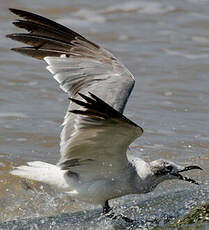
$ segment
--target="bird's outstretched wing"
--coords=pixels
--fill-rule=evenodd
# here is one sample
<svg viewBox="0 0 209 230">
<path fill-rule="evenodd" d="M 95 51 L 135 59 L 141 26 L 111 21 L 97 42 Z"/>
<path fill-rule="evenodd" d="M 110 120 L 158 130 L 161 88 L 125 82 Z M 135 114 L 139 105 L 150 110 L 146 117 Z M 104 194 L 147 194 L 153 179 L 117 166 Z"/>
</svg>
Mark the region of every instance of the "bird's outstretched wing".
<svg viewBox="0 0 209 230">
<path fill-rule="evenodd" d="M 110 178 L 117 174 L 126 167 L 128 163 L 126 153 L 128 147 L 137 137 L 141 136 L 143 132 L 142 128 L 127 118 L 95 95 L 91 93 L 87 96 L 79 93 L 81 100 L 70 98 L 72 102 L 80 106 L 80 109 L 72 110 L 70 112 L 78 115 L 75 120 L 75 128 L 70 140 L 69 144 L 62 153 L 59 164 L 62 168 L 78 174 L 81 178 L 82 181 L 104 177 Z"/>
<path fill-rule="evenodd" d="M 125 107 L 126 103 L 134 85 L 134 78 L 131 74 L 111 53 L 99 46 L 91 42 L 77 33 L 53 21 L 38 15 L 18 9 L 10 9 L 11 12 L 17 15 L 21 18 L 14 22 L 14 25 L 20 28 L 26 29 L 29 33 L 18 33 L 6 35 L 10 38 L 28 45 L 28 47 L 13 48 L 14 51 L 39 59 L 44 59 L 48 64 L 47 69 L 52 73 L 54 77 L 59 83 L 61 88 L 73 98 L 78 100 L 78 92 L 85 94 L 89 91 L 98 96 L 114 108 L 122 113 Z M 61 154 L 68 149 L 73 135 L 77 131 L 74 124 L 77 119 L 77 114 L 74 114 L 67 112 L 63 125 L 64 125 L 61 135 L 61 140 L 60 144 L 61 148 Z M 71 103 L 68 110 L 80 110 L 80 105 L 79 104 Z"/>
</svg>

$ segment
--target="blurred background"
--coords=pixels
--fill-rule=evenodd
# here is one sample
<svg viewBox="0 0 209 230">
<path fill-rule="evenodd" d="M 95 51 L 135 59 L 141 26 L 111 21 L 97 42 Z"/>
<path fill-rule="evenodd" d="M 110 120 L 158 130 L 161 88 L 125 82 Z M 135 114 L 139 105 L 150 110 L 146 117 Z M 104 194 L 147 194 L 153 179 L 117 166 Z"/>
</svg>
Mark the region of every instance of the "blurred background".
<svg viewBox="0 0 209 230">
<path fill-rule="evenodd" d="M 14 53 L 9 49 L 23 45 L 5 38 L 6 34 L 23 31 L 14 28 L 11 22 L 15 20 L 15 16 L 10 13 L 8 7 L 27 10 L 50 18 L 69 27 L 109 50 L 126 65 L 135 77 L 136 81 L 135 87 L 125 111 L 126 115 L 144 128 L 144 135 L 131 145 L 132 152 L 140 152 L 141 156 L 148 161 L 160 158 L 168 159 L 181 164 L 197 164 L 206 170 L 200 172 L 194 171 L 187 173 L 202 184 L 198 187 L 182 182 L 166 182 L 159 186 L 153 193 L 130 197 L 137 201 L 149 199 L 160 194 L 178 191 L 195 191 L 198 197 L 191 198 L 187 206 L 191 207 L 197 204 L 208 202 L 209 198 L 205 192 L 209 187 L 209 51 L 209 0 L 156 1 L 114 0 L 99 1 L 65 0 L 60 1 L 54 0 L 1 0 L 0 7 L 0 149 L 0 222 L 26 217 L 32 217 L 46 215 L 55 215 L 61 212 L 71 212 L 95 207 L 90 205 L 75 201 L 49 187 L 23 180 L 9 175 L 8 171 L 14 166 L 34 160 L 41 160 L 55 164 L 59 158 L 59 136 L 63 119 L 68 103 L 68 98 L 45 68 L 46 63 Z M 130 198 L 125 197 L 112 202 L 120 204 L 128 202 Z"/>
</svg>

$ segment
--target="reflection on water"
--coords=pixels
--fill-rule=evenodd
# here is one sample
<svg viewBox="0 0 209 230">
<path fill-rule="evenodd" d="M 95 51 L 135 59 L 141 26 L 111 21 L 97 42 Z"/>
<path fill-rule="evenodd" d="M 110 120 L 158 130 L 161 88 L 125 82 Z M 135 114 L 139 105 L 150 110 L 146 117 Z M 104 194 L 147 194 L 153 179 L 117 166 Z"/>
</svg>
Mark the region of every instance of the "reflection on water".
<svg viewBox="0 0 209 230">
<path fill-rule="evenodd" d="M 64 0 L 59 2 L 54 0 L 42 1 L 20 0 L 8 1 L 2 0 L 0 11 L 1 40 L 0 51 L 0 67 L 1 71 L 0 86 L 0 102 L 1 106 L 0 115 L 0 182 L 0 221 L 12 220 L 18 217 L 32 217 L 46 215 L 55 215 L 61 212 L 71 212 L 83 209 L 93 208 L 92 206 L 73 201 L 64 195 L 46 186 L 18 179 L 8 174 L 11 167 L 30 161 L 39 159 L 47 162 L 56 163 L 59 157 L 59 134 L 61 130 L 61 125 L 68 102 L 67 96 L 60 90 L 50 74 L 45 69 L 45 63 L 10 52 L 8 48 L 20 45 L 5 38 L 3 35 L 17 31 L 10 23 L 14 18 L 8 11 L 9 7 L 25 9 L 39 13 L 63 23 L 79 32 L 110 50 L 129 68 L 136 78 L 135 88 L 126 110 L 127 116 L 134 120 L 144 128 L 144 135 L 133 144 L 132 151 L 141 153 L 142 157 L 148 160 L 163 158 L 185 164 L 191 163 L 199 165 L 206 170 L 202 172 L 190 172 L 192 176 L 208 188 L 209 156 L 208 118 L 209 110 L 209 70 L 208 66 L 209 48 L 209 26 L 208 1 L 185 0 L 181 1 L 128 1 L 123 0 L 109 1 L 75 1 Z M 154 193 L 130 198 L 137 200 L 147 198 L 172 191 L 185 189 L 185 183 L 175 183 L 169 182 L 161 185 Z M 131 202 L 123 197 L 119 202 Z M 192 185 L 187 185 L 187 189 L 193 189 Z M 205 195 L 202 202 L 209 200 Z"/>
</svg>

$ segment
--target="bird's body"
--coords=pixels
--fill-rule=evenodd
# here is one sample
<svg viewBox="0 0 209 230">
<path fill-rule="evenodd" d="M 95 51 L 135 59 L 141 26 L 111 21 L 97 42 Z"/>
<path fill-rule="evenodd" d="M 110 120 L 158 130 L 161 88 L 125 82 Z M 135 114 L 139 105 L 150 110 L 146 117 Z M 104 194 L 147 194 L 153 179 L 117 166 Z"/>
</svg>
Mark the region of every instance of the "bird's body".
<svg viewBox="0 0 209 230">
<path fill-rule="evenodd" d="M 69 95 L 71 101 L 64 120 L 61 136 L 60 149 L 61 157 L 57 165 L 37 161 L 29 162 L 27 166 L 20 166 L 10 172 L 14 175 L 43 182 L 57 187 L 76 199 L 91 203 L 102 205 L 105 213 L 109 211 L 108 200 L 128 194 L 137 194 L 150 192 L 161 182 L 168 179 L 179 179 L 196 183 L 194 180 L 181 176 L 180 172 L 201 168 L 197 166 L 182 167 L 168 161 L 161 160 L 146 162 L 139 157 L 127 152 L 129 146 L 134 140 L 142 135 L 143 129 L 122 114 L 135 82 L 133 75 L 108 51 L 89 41 L 77 33 L 48 19 L 32 13 L 15 9 L 9 9 L 15 14 L 22 18 L 13 23 L 18 27 L 25 29 L 30 32 L 6 35 L 10 38 L 30 45 L 29 47 L 15 48 L 13 50 L 32 57 L 45 60 L 48 65 L 47 69 L 51 72 L 62 88 Z"/>
<path fill-rule="evenodd" d="M 63 170 L 58 166 L 43 162 L 37 161 L 32 162 L 28 162 L 28 166 L 20 166 L 16 169 L 11 172 L 13 174 L 25 178 L 42 182 L 56 187 L 62 191 L 68 194 L 74 198 L 88 203 L 104 205 L 106 201 L 112 199 L 126 195 L 131 194 L 139 194 L 151 192 L 159 183 L 154 176 L 151 171 L 148 163 L 143 162 L 144 166 L 140 168 L 143 173 L 141 177 L 139 177 L 135 166 L 130 163 L 124 168 L 116 175 L 108 177 L 101 177 L 93 180 L 89 177 L 88 180 L 83 180 L 79 178 L 79 176 L 67 170 Z M 142 162 L 139 164 L 142 165 Z"/>
</svg>

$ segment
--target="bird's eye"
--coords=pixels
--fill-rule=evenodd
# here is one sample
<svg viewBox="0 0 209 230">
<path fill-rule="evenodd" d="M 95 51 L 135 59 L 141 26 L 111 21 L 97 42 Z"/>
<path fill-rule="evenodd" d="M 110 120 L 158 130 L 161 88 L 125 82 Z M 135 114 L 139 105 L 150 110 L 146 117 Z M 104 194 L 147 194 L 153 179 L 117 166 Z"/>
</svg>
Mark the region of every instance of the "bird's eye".
<svg viewBox="0 0 209 230">
<path fill-rule="evenodd" d="M 165 168 L 170 172 L 173 170 L 173 166 L 170 165 Z"/>
</svg>

